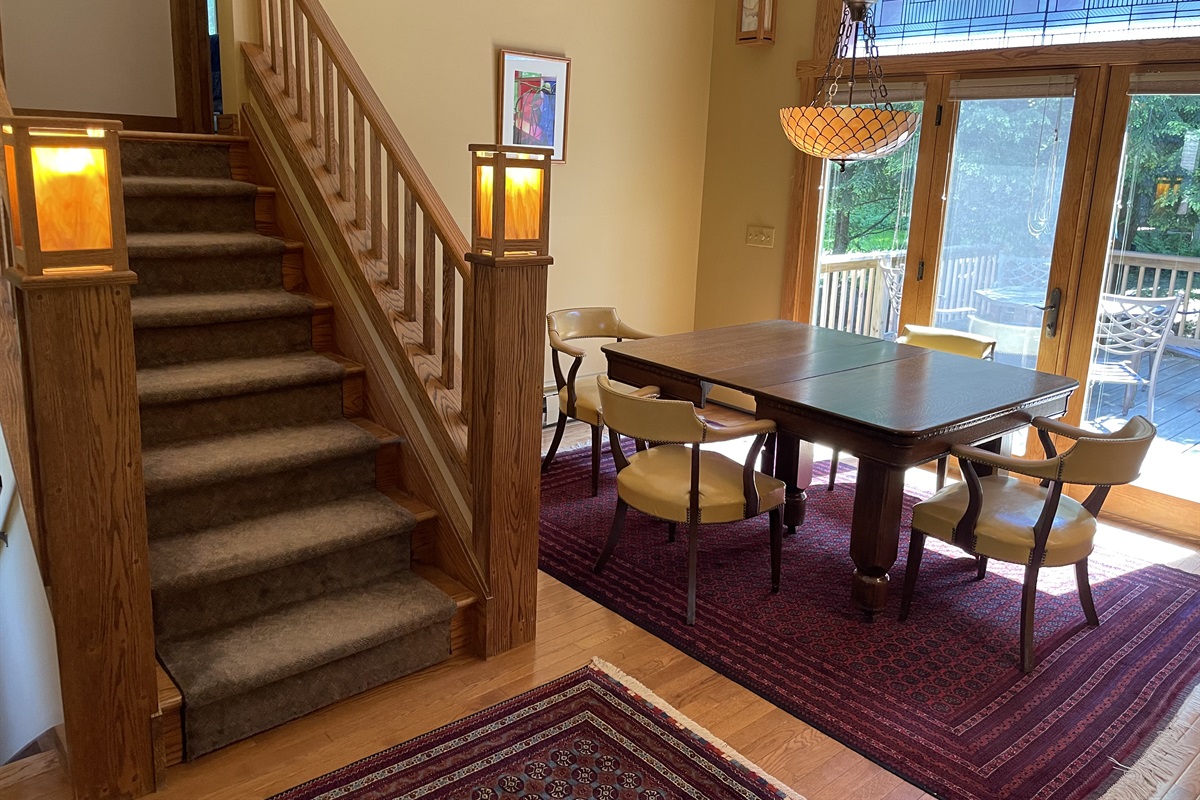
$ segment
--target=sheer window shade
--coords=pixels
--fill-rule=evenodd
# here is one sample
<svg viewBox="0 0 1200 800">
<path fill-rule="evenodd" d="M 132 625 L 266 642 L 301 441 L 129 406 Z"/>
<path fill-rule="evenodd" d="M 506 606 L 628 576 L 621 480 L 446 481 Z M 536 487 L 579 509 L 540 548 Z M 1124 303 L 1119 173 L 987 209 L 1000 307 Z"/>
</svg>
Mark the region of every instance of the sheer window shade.
<svg viewBox="0 0 1200 800">
<path fill-rule="evenodd" d="M 1075 91 L 1075 79 L 1073 75 L 1060 76 L 1021 76 L 1009 78 L 969 79 L 955 80 L 951 82 L 949 100 L 954 101 L 1029 98 L 1054 97 L 1072 97 Z"/>
</svg>

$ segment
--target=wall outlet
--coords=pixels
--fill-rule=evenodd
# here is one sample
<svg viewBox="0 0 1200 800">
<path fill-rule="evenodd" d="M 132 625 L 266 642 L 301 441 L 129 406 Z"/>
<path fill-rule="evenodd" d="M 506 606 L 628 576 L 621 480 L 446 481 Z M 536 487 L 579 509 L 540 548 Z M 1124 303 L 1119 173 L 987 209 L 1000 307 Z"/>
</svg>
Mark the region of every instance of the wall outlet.
<svg viewBox="0 0 1200 800">
<path fill-rule="evenodd" d="M 747 227 L 746 238 L 746 244 L 750 246 L 768 248 L 773 248 L 775 241 L 775 228 L 771 227 L 751 225 Z"/>
</svg>

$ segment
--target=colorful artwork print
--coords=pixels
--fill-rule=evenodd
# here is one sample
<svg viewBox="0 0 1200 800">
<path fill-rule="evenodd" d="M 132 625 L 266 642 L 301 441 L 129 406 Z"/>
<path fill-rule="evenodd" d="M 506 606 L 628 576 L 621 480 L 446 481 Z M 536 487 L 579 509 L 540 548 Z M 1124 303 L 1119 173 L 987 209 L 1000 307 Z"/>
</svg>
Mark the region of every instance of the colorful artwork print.
<svg viewBox="0 0 1200 800">
<path fill-rule="evenodd" d="M 500 50 L 497 135 L 501 145 L 508 145 L 552 148 L 552 161 L 559 163 L 565 162 L 566 130 L 568 107 L 570 58 L 549 56 L 506 50 Z"/>
<path fill-rule="evenodd" d="M 514 74 L 513 144 L 555 147 L 555 107 L 557 78 L 518 70 Z"/>
</svg>

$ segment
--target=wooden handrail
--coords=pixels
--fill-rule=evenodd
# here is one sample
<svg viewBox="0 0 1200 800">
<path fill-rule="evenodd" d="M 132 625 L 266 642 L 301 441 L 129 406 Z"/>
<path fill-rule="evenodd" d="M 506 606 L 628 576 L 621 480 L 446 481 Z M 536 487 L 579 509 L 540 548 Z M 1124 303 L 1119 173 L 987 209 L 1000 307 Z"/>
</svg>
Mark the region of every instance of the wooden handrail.
<svg viewBox="0 0 1200 800">
<path fill-rule="evenodd" d="M 480 592 L 481 647 L 489 655 L 533 638 L 536 609 L 539 408 L 548 258 L 468 260 L 469 244 L 318 0 L 260 0 L 264 46 L 242 43 L 247 83 L 256 102 L 249 107 L 250 129 L 263 131 L 273 141 L 273 156 L 289 173 L 286 188 L 302 194 L 313 224 L 321 226 L 330 258 L 322 265 L 338 303 L 362 312 L 353 317 L 375 357 L 387 364 L 386 375 L 405 396 L 396 409 L 438 502 L 445 501 L 446 521 L 459 536 L 438 549 L 447 571 Z"/>
<path fill-rule="evenodd" d="M 462 257 L 470 249 L 467 240 L 389 114 L 322 6 L 309 0 L 293 0 L 314 28 L 313 32 L 359 106 L 392 163 L 396 166 L 405 184 L 412 191 L 421 210 L 432 222 L 433 228 L 452 254 L 455 269 L 465 278 L 470 274 L 470 266 Z M 271 52 L 275 48 L 274 27 L 268 23 L 264 27 L 264 48 Z M 264 2 L 262 7 L 267 8 L 270 3 Z"/>
</svg>

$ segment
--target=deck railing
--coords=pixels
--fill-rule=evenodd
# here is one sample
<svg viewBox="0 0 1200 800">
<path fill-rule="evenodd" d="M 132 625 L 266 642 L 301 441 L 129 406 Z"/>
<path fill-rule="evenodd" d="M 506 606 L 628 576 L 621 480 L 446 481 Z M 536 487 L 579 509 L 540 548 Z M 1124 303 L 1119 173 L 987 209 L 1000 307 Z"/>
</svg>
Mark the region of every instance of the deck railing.
<svg viewBox="0 0 1200 800">
<path fill-rule="evenodd" d="M 820 261 L 813 319 L 816 324 L 873 336 L 886 336 L 895 333 L 899 292 L 889 292 L 884 277 L 885 268 L 904 267 L 905 250 L 855 254 L 823 255 Z M 1200 258 L 1139 253 L 1130 251 L 1112 251 L 1104 291 L 1145 296 L 1181 295 L 1182 299 L 1168 344 L 1190 347 L 1200 346 Z M 938 309 L 959 312 L 979 305 L 977 290 L 995 286 L 999 258 L 994 254 L 959 250 L 950 252 L 940 271 Z"/>
</svg>

